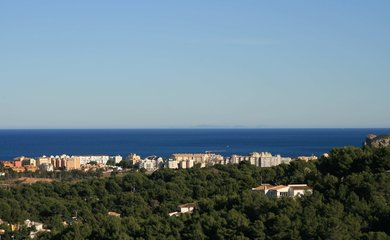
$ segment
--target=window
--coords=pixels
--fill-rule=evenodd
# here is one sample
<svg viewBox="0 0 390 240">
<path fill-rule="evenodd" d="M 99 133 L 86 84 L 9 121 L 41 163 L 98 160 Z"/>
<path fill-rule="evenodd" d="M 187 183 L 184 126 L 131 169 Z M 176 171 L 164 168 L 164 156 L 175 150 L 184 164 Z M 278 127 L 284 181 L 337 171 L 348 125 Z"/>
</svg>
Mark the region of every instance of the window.
<svg viewBox="0 0 390 240">
<path fill-rule="evenodd" d="M 280 196 L 283 197 L 287 197 L 288 196 L 288 192 L 280 192 Z"/>
</svg>

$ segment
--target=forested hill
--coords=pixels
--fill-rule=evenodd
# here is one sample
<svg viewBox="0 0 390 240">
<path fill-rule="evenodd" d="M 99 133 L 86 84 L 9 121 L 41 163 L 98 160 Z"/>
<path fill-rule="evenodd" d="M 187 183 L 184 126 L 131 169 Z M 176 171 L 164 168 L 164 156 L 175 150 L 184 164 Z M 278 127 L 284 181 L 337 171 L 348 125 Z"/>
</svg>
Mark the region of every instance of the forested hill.
<svg viewBox="0 0 390 240">
<path fill-rule="evenodd" d="M 195 168 L 183 170 L 159 170 L 149 176 L 136 171 L 123 176 L 80 181 L 76 183 L 67 181 L 48 183 L 39 183 L 0 190 L 0 218 L 10 223 L 20 223 L 27 219 L 43 222 L 52 232 L 39 235 L 38 239 L 232 239 L 390 239 L 390 176 L 385 173 L 390 167 L 390 148 L 375 149 L 346 147 L 333 149 L 327 158 L 322 158 L 317 162 L 296 162 L 271 168 L 257 168 L 245 162 L 238 165 L 219 165 L 208 168 Z M 294 199 L 290 198 L 273 199 L 250 189 L 262 183 L 282 184 L 297 183 L 306 183 L 314 188 L 313 194 Z M 185 214 L 169 217 L 168 213 L 176 211 L 177 205 L 184 203 L 196 203 L 197 207 L 192 214 Z M 4 223 L 0 228 L 6 229 L 3 239 L 25 239 L 30 229 L 12 232 Z M 108 216 L 108 212 L 121 213 L 120 217 Z"/>
</svg>

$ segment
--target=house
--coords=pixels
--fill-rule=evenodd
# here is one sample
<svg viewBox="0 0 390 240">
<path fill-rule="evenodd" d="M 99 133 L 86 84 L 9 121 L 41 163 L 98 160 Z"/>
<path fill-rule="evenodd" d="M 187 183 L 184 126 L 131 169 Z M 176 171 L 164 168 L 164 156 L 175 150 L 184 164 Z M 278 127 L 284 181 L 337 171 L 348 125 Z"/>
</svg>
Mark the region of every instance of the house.
<svg viewBox="0 0 390 240">
<path fill-rule="evenodd" d="M 305 184 L 290 184 L 289 187 L 289 196 L 295 197 L 303 195 L 306 193 L 310 193 L 311 194 L 313 190 L 308 186 Z"/>
<path fill-rule="evenodd" d="M 50 230 L 44 228 L 43 223 L 35 222 L 28 219 L 26 221 L 25 219 L 24 225 L 29 228 L 35 227 L 35 231 L 31 231 L 30 234 L 30 238 L 34 238 L 36 237 L 38 233 L 43 232 L 50 232 Z"/>
<path fill-rule="evenodd" d="M 289 187 L 286 185 L 279 185 L 268 189 L 268 191 L 266 193 L 267 196 L 279 198 L 280 197 L 288 197 L 289 195 L 288 196 L 289 191 Z"/>
<path fill-rule="evenodd" d="M 273 185 L 269 184 L 262 184 L 254 188 L 252 188 L 252 191 L 260 191 L 264 192 L 265 195 L 268 190 L 269 189 L 273 187 Z"/>
<path fill-rule="evenodd" d="M 44 229 L 43 224 L 44 223 L 35 222 L 28 219 L 24 221 L 25 226 L 30 228 L 31 227 L 35 227 L 36 231 L 42 231 Z"/>
<path fill-rule="evenodd" d="M 268 184 L 262 184 L 254 188 L 252 188 L 252 191 L 259 191 L 265 194 L 266 196 L 279 198 L 280 197 L 298 197 L 308 193 L 312 193 L 313 190 L 306 184 L 299 184 L 279 185 L 275 186 Z"/>
<path fill-rule="evenodd" d="M 121 214 L 116 212 L 110 211 L 107 213 L 108 216 L 120 218 Z"/>
<path fill-rule="evenodd" d="M 178 211 L 173 212 L 169 213 L 169 216 L 180 216 L 178 215 L 187 213 L 191 214 L 192 213 L 196 206 L 196 204 L 194 203 L 188 203 L 184 204 L 178 205 L 177 209 Z"/>
<path fill-rule="evenodd" d="M 192 212 L 194 209 L 196 205 L 195 203 L 185 203 L 187 204 L 182 204 L 178 206 L 178 207 L 180 211 L 180 213 L 192 213 Z"/>
</svg>

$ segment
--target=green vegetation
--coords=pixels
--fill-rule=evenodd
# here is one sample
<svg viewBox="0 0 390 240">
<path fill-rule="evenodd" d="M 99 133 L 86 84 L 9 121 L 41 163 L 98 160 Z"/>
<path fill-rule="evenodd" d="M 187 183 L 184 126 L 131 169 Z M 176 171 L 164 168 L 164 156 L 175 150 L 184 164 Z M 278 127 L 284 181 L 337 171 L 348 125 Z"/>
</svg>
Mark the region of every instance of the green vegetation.
<svg viewBox="0 0 390 240">
<path fill-rule="evenodd" d="M 15 179 L 26 177 L 33 178 L 47 178 L 65 180 L 85 179 L 92 178 L 98 178 L 103 176 L 103 172 L 101 169 L 97 169 L 92 171 L 74 170 L 68 171 L 64 170 L 58 171 L 39 171 L 39 170 L 35 172 L 16 172 L 9 168 L 4 168 L 4 167 L 0 165 L 0 172 L 4 172 L 7 174 L 4 176 L 0 176 L 0 184 L 2 180 L 6 180 Z"/>
<path fill-rule="evenodd" d="M 328 158 L 322 158 L 317 162 L 296 162 L 271 168 L 257 168 L 245 162 L 238 165 L 221 165 L 202 169 L 198 167 L 185 170 L 161 170 L 149 175 L 138 172 L 132 172 L 122 177 L 113 176 L 108 178 L 82 180 L 76 183 L 61 181 L 50 183 L 39 183 L 0 190 L 0 218 L 10 223 L 17 223 L 29 219 L 45 223 L 52 232 L 39 235 L 38 239 L 231 239 L 390 239 L 390 205 L 390 176 L 385 174 L 385 170 L 390 169 L 390 148 L 378 149 L 348 147 L 333 149 Z M 285 184 L 290 183 L 307 183 L 314 188 L 314 194 L 296 199 L 288 198 L 272 199 L 250 189 L 261 183 Z M 178 204 L 196 202 L 198 208 L 191 214 L 183 214 L 177 217 L 169 217 L 168 213 L 176 210 Z M 1 225 L 6 232 L 2 239 L 11 239 L 12 233 L 17 240 L 25 238 L 29 231 L 13 232 L 5 225 Z M 107 211 L 113 211 L 121 214 L 120 218 L 108 216 Z M 64 220 L 68 225 L 64 226 Z"/>
</svg>

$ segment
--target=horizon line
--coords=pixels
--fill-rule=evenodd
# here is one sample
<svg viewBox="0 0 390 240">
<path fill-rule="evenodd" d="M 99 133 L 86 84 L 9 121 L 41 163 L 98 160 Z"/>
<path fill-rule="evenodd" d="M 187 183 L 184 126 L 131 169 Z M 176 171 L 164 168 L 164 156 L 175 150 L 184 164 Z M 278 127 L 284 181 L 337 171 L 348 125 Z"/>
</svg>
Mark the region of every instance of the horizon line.
<svg viewBox="0 0 390 240">
<path fill-rule="evenodd" d="M 390 129 L 390 127 L 141 127 L 137 128 L 0 128 L 0 130 L 230 130 L 228 129 L 235 130 L 245 129 L 252 130 L 256 130 L 261 129 L 268 130 L 277 129 Z"/>
</svg>

